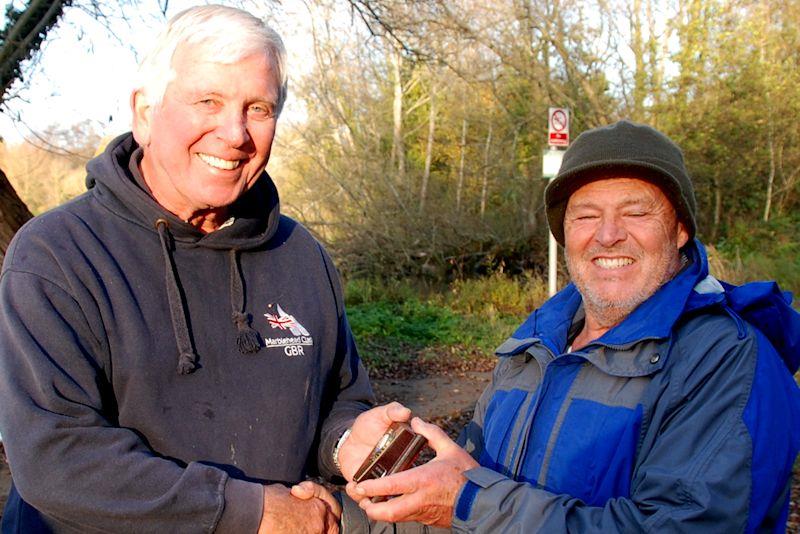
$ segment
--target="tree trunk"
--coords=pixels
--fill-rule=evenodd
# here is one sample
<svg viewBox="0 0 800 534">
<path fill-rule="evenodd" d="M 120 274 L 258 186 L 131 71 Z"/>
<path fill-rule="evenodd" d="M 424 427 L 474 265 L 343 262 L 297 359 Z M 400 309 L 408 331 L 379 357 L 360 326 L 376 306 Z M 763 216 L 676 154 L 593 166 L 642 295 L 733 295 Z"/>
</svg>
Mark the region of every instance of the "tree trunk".
<svg viewBox="0 0 800 534">
<path fill-rule="evenodd" d="M 20 64 L 30 57 L 33 52 L 39 49 L 42 41 L 63 12 L 64 7 L 71 4 L 72 0 L 32 0 L 21 13 L 14 14 L 12 9 L 5 14 L 10 18 L 6 23 L 0 43 L 0 104 L 6 100 L 8 90 L 15 81 L 21 78 Z M 33 216 L 10 184 L 4 172 L 0 169 L 0 262 L 4 260 L 5 253 L 12 237 L 22 224 Z"/>
<path fill-rule="evenodd" d="M 656 18 L 653 12 L 653 0 L 647 0 L 646 13 L 648 25 L 648 35 L 649 33 L 647 48 L 648 52 L 649 68 L 648 66 L 650 81 L 648 91 L 652 99 L 652 109 L 660 109 L 664 93 L 664 82 L 663 65 L 660 58 L 668 56 L 667 43 L 659 43 Z M 657 127 L 658 124 L 658 117 L 650 117 Z"/>
<path fill-rule="evenodd" d="M 431 86 L 429 114 L 429 127 L 426 150 L 425 164 L 420 194 L 420 200 L 419 209 L 420 213 L 424 212 L 426 202 L 428 185 L 430 177 L 430 171 L 432 160 L 432 154 L 435 130 L 435 117 L 436 111 L 435 107 L 436 87 L 434 81 Z"/>
<path fill-rule="evenodd" d="M 71 0 L 54 1 L 50 0 L 32 0 L 22 14 L 5 27 L 0 51 L 0 101 L 5 99 L 7 91 L 16 80 L 21 78 L 20 64 L 30 57 L 33 52 L 38 49 L 47 33 L 62 15 L 64 7 L 72 4 Z"/>
<path fill-rule="evenodd" d="M 464 184 L 464 173 L 465 153 L 467 126 L 467 121 L 465 117 L 462 121 L 461 138 L 459 149 L 460 150 L 459 161 L 459 170 L 456 194 L 456 211 L 460 213 L 461 207 L 462 195 Z"/>
<path fill-rule="evenodd" d="M 18 196 L 7 179 L 3 171 L 0 169 L 0 263 L 3 260 L 10 241 L 15 233 L 32 215 L 25 204 Z"/>
<path fill-rule="evenodd" d="M 403 91 L 400 68 L 402 59 L 399 51 L 395 50 L 392 55 L 393 79 L 394 92 L 393 99 L 393 134 L 392 157 L 392 165 L 396 162 L 398 179 L 402 184 L 405 180 L 405 152 L 403 128 Z"/>
<path fill-rule="evenodd" d="M 767 105 L 767 128 L 769 159 L 769 172 L 763 216 L 763 222 L 769 222 L 771 207 L 776 170 L 775 159 L 774 132 L 773 128 L 774 122 L 773 115 L 773 98 L 771 94 L 769 80 L 766 85 L 766 91 L 765 98 Z M 766 50 L 765 35 L 760 38 L 760 60 L 762 66 L 768 64 Z M 766 28 L 770 23 L 770 11 L 768 6 L 765 11 L 766 19 Z"/>
<path fill-rule="evenodd" d="M 713 219 L 711 235 L 709 242 L 715 243 L 717 239 L 718 234 L 721 221 L 722 203 L 721 181 L 719 177 L 715 176 L 712 181 L 714 197 L 714 202 Z"/>
<path fill-rule="evenodd" d="M 643 120 L 644 101 L 646 96 L 646 84 L 647 74 L 645 66 L 645 52 L 642 32 L 641 9 L 642 11 L 641 0 L 634 0 L 632 6 L 632 11 L 630 15 L 631 45 L 631 49 L 634 55 L 635 62 L 632 110 L 631 114 L 633 119 L 639 121 Z"/>
<path fill-rule="evenodd" d="M 480 218 L 483 220 L 485 213 L 488 195 L 489 160 L 490 149 L 491 145 L 493 128 L 493 123 L 490 122 L 485 145 L 484 150 L 483 172 L 482 181 L 482 187 L 480 205 Z"/>
<path fill-rule="evenodd" d="M 775 153 L 772 133 L 770 130 L 768 145 L 769 145 L 770 163 L 770 168 L 766 193 L 766 198 L 763 216 L 763 221 L 768 223 L 770 216 L 771 204 L 772 200 L 775 175 L 776 171 L 775 166 Z"/>
</svg>

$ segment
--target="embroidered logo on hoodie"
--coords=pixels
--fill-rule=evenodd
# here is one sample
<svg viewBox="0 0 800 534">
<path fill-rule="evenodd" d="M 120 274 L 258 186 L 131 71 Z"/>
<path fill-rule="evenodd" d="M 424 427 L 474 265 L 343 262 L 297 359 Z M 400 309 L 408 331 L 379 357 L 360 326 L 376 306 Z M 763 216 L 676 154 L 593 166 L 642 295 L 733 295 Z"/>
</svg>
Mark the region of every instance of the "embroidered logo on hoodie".
<svg viewBox="0 0 800 534">
<path fill-rule="evenodd" d="M 272 329 L 281 332 L 288 331 L 293 337 L 265 337 L 264 341 L 267 348 L 274 347 L 283 347 L 284 353 L 288 356 L 293 356 L 304 355 L 304 346 L 313 346 L 313 339 L 307 329 L 292 315 L 287 313 L 277 304 L 271 304 L 267 308 L 275 310 L 275 313 L 265 313 L 264 315 Z"/>
</svg>

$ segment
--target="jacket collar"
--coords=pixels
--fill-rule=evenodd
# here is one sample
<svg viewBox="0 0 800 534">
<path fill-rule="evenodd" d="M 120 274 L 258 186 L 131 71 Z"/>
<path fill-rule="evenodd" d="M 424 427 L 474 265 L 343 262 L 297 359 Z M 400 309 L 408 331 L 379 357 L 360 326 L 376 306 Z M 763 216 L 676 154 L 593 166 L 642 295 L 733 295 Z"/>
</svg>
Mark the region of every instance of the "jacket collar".
<svg viewBox="0 0 800 534">
<path fill-rule="evenodd" d="M 709 306 L 724 299 L 723 295 L 715 292 L 697 293 L 692 289 L 708 277 L 708 261 L 703 245 L 696 239 L 682 249 L 688 260 L 687 265 L 672 279 L 657 290 L 655 294 L 640 305 L 621 323 L 607 332 L 593 343 L 616 348 L 625 348 L 644 339 L 663 339 L 669 337 L 673 327 L 685 310 Z M 561 354 L 565 349 L 569 330 L 577 313 L 582 306 L 582 298 L 575 285 L 571 283 L 531 314 L 523 324 L 496 351 L 497 356 L 511 356 L 522 352 L 536 342 L 541 342 L 554 354 Z"/>
</svg>

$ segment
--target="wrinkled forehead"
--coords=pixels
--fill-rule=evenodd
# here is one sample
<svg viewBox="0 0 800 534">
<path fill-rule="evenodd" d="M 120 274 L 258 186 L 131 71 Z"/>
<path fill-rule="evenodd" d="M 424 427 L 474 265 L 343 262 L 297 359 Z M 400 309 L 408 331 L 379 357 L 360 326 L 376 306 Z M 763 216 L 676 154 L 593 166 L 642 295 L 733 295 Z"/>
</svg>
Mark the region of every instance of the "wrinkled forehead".
<svg viewBox="0 0 800 534">
<path fill-rule="evenodd" d="M 666 188 L 663 180 L 631 173 L 607 173 L 588 177 L 580 184 L 576 184 L 572 192 L 567 199 L 567 212 L 580 206 L 600 204 L 606 205 L 626 205 L 634 203 L 647 203 L 668 209 L 673 212 L 677 210 L 670 196 L 670 191 Z"/>
<path fill-rule="evenodd" d="M 276 101 L 280 99 L 281 86 L 275 60 L 267 50 L 258 49 L 250 53 L 243 51 L 245 55 L 235 58 L 229 55 L 220 56 L 209 52 L 208 48 L 202 44 L 186 43 L 176 48 L 171 60 L 168 79 L 165 87 L 164 94 L 179 85 L 183 90 L 197 93 L 214 92 L 225 93 L 228 86 L 240 86 L 244 83 L 262 83 L 268 88 L 265 92 L 259 93 L 260 97 L 272 96 Z"/>
</svg>

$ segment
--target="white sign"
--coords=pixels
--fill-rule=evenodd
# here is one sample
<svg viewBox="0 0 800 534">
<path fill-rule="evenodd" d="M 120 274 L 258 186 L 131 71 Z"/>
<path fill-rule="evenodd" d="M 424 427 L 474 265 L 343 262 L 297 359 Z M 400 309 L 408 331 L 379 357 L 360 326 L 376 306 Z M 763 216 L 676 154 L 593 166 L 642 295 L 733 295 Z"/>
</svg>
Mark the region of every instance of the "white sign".
<svg viewBox="0 0 800 534">
<path fill-rule="evenodd" d="M 544 149 L 542 159 L 543 164 L 542 173 L 543 178 L 547 179 L 554 178 L 557 174 L 560 168 L 562 162 L 564 150 L 552 149 Z"/>
<path fill-rule="evenodd" d="M 556 108 L 550 107 L 548 113 L 548 145 L 553 146 L 569 146 L 569 109 L 565 108 Z"/>
</svg>

